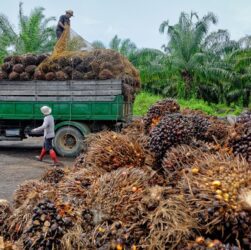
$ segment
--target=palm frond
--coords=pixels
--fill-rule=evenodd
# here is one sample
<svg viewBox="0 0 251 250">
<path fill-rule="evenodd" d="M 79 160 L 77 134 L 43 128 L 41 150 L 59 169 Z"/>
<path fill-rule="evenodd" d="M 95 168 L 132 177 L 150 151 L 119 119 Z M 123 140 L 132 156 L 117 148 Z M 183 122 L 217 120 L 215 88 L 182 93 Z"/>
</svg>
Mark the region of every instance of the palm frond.
<svg viewBox="0 0 251 250">
<path fill-rule="evenodd" d="M 226 95 L 227 99 L 232 102 L 237 100 L 243 95 L 243 91 L 240 89 L 235 89 L 231 91 L 229 91 Z"/>
<path fill-rule="evenodd" d="M 102 41 L 97 40 L 92 42 L 92 46 L 97 49 L 101 49 L 105 48 L 105 46 Z"/>
<path fill-rule="evenodd" d="M 159 28 L 159 32 L 163 34 L 165 31 L 165 30 L 169 25 L 169 21 L 167 20 L 165 21 L 163 21 L 160 26 Z"/>
<path fill-rule="evenodd" d="M 216 80 L 218 81 L 219 79 L 224 80 L 230 80 L 230 81 L 235 79 L 235 75 L 230 71 L 221 68 L 215 67 L 214 68 L 212 64 L 210 67 L 201 67 L 203 66 L 197 67 L 196 72 L 200 73 L 201 74 L 208 79 L 212 80 Z"/>
<path fill-rule="evenodd" d="M 5 36 L 11 40 L 12 40 L 16 39 L 17 36 L 8 19 L 5 15 L 1 14 L 0 15 L 0 33 L 4 34 Z"/>
<path fill-rule="evenodd" d="M 119 48 L 121 43 L 121 39 L 117 37 L 119 36 L 117 35 L 115 35 L 112 39 L 109 44 L 109 47 L 114 50 L 119 51 Z"/>
</svg>

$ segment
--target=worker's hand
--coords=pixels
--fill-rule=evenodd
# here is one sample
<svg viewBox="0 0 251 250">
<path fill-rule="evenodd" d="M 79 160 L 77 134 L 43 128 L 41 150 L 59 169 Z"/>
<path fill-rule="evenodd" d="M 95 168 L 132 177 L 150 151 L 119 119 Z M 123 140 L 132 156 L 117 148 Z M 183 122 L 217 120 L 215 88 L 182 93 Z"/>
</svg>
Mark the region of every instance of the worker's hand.
<svg viewBox="0 0 251 250">
<path fill-rule="evenodd" d="M 38 131 L 36 129 L 32 129 L 31 132 L 32 133 L 36 133 Z"/>
</svg>

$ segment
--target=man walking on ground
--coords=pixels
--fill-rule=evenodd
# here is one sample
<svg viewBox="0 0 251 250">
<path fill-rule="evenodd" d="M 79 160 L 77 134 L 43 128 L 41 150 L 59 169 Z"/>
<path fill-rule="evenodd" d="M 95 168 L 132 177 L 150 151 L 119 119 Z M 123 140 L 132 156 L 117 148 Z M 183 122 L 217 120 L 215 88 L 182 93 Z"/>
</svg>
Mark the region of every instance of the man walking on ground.
<svg viewBox="0 0 251 250">
<path fill-rule="evenodd" d="M 39 127 L 32 130 L 31 132 L 34 133 L 44 131 L 44 144 L 40 154 L 40 156 L 36 156 L 37 160 L 42 161 L 47 152 L 49 152 L 49 154 L 55 166 L 58 166 L 63 164 L 58 161 L 55 151 L 53 150 L 52 143 L 53 139 L 55 136 L 54 128 L 55 124 L 54 123 L 54 119 L 52 115 L 51 114 L 52 110 L 51 108 L 47 106 L 44 106 L 40 109 L 44 116 L 44 120 L 42 126 Z"/>
<path fill-rule="evenodd" d="M 71 10 L 67 10 L 65 15 L 60 16 L 60 17 L 57 27 L 56 31 L 57 39 L 59 40 L 61 36 L 64 31 L 66 25 L 69 25 L 70 27 L 70 19 L 73 15 L 73 11 Z"/>
</svg>

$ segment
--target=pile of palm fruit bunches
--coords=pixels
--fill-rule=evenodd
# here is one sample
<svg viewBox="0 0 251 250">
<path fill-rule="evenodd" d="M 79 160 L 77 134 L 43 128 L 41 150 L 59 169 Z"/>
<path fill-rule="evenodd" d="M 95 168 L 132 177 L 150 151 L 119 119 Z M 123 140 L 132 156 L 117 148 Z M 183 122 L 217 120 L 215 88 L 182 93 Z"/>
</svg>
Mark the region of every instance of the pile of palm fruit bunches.
<svg viewBox="0 0 251 250">
<path fill-rule="evenodd" d="M 84 80 L 97 80 L 118 79 L 122 81 L 123 85 L 123 93 L 127 100 L 134 100 L 134 95 L 140 88 L 140 80 L 139 73 L 133 65 L 122 55 L 114 50 L 106 49 L 95 49 L 95 50 L 83 52 L 64 52 L 56 56 L 45 54 L 40 55 L 28 54 L 21 56 L 9 56 L 5 58 L 3 63 L 0 67 L 0 80 L 21 81 L 44 80 L 49 81 Z"/>
<path fill-rule="evenodd" d="M 179 104 L 174 99 L 165 99 L 152 106 L 144 118 L 133 121 L 119 133 L 107 131 L 91 135 L 85 141 L 87 148 L 76 160 L 73 167 L 49 169 L 39 180 L 26 181 L 18 187 L 14 195 L 12 205 L 6 201 L 0 201 L 0 231 L 2 242 L 7 249 L 112 249 L 121 250 L 152 249 L 205 250 L 209 249 L 232 250 L 251 249 L 251 141 L 250 132 L 251 112 L 246 112 L 238 117 L 234 126 L 226 121 L 207 115 L 202 112 L 187 109 L 181 110 Z"/>
</svg>

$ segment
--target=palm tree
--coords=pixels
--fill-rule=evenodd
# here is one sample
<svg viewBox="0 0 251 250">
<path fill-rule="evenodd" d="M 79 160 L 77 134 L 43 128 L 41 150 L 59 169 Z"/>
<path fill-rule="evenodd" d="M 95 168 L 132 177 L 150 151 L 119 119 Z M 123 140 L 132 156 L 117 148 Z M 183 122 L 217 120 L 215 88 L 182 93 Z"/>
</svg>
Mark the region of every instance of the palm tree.
<svg viewBox="0 0 251 250">
<path fill-rule="evenodd" d="M 121 39 L 117 36 L 119 35 L 115 35 L 112 39 L 109 44 L 109 47 L 114 50 L 119 51 L 120 43 L 121 45 Z"/>
<path fill-rule="evenodd" d="M 232 102 L 238 102 L 242 99 L 242 106 L 247 107 L 250 101 L 251 85 L 251 69 L 250 65 L 251 59 L 251 36 L 246 36 L 242 38 L 238 41 L 234 41 L 230 39 L 229 33 L 225 30 L 221 30 L 212 33 L 205 39 L 204 48 L 210 55 L 215 58 L 215 63 L 218 64 L 220 63 L 222 68 L 226 68 L 227 70 L 232 72 L 232 77 L 229 81 L 225 81 L 219 78 L 213 82 L 218 86 L 214 86 L 214 88 L 219 95 L 221 102 L 226 102 L 228 105 Z M 212 87 L 211 89 L 210 89 L 212 94 Z M 207 91 L 202 91 L 205 93 Z"/>
<path fill-rule="evenodd" d="M 115 35 L 110 42 L 109 45 L 110 48 L 119 52 L 130 59 L 130 56 L 137 51 L 137 47 L 135 43 L 134 43 L 129 39 L 128 38 L 123 40 L 121 39 L 116 35 Z"/>
<path fill-rule="evenodd" d="M 239 40 L 239 49 L 236 50 L 232 53 L 231 54 L 228 59 L 232 64 L 233 65 L 233 69 L 236 73 L 236 77 L 232 83 L 227 94 L 227 98 L 229 102 L 232 101 L 236 101 L 240 99 L 242 99 L 242 103 L 243 107 L 248 107 L 250 103 L 251 95 L 251 65 L 250 67 L 251 59 L 251 49 L 250 47 L 251 37 L 246 37 Z"/>
<path fill-rule="evenodd" d="M 96 40 L 97 41 L 93 41 L 91 45 L 94 47 L 92 48 L 98 49 L 102 49 L 106 48 L 102 41 Z"/>
<path fill-rule="evenodd" d="M 201 78 L 214 80 L 216 78 L 231 78 L 231 75 L 226 68 L 220 63 L 218 63 L 218 57 L 217 57 L 207 50 L 205 44 L 209 44 L 206 39 L 210 24 L 217 24 L 217 18 L 213 13 L 209 13 L 200 19 L 196 13 L 192 12 L 190 15 L 183 12 L 180 16 L 178 24 L 170 25 L 168 21 L 164 21 L 160 26 L 159 31 L 166 34 L 169 38 L 169 41 L 164 51 L 168 51 L 173 68 L 178 72 L 184 81 L 185 89 L 184 97 L 189 98 L 199 86 L 198 85 L 199 81 L 195 82 L 197 80 Z"/>
<path fill-rule="evenodd" d="M 23 13 L 23 4 L 21 1 L 19 4 L 19 33 L 16 33 L 13 28 L 8 19 L 4 14 L 0 14 L 0 39 L 1 43 L 0 48 L 0 56 L 8 54 L 8 49 L 11 49 L 13 53 L 21 54 L 28 53 L 37 53 L 48 52 L 52 50 L 54 45 L 56 41 L 55 29 L 53 26 L 49 26 L 49 22 L 57 20 L 53 17 L 45 18 L 44 13 L 44 8 L 38 7 L 32 10 L 29 16 L 25 16 Z"/>
<path fill-rule="evenodd" d="M 141 79 L 143 84 L 143 88 L 147 90 L 155 93 L 162 94 L 176 95 L 176 86 L 171 85 L 177 81 L 170 82 L 172 77 L 170 74 L 171 70 L 170 69 L 170 64 L 168 58 L 165 53 L 161 51 L 156 49 L 151 49 L 145 48 L 137 51 L 131 55 L 130 60 L 132 63 L 140 72 Z"/>
</svg>

